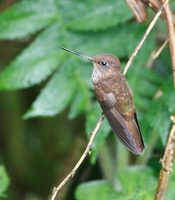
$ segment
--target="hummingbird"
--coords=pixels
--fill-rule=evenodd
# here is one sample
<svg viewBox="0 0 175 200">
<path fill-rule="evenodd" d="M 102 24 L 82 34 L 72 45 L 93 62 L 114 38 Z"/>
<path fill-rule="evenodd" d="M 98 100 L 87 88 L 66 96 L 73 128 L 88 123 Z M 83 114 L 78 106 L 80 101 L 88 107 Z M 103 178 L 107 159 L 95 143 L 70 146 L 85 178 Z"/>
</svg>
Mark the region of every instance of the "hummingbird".
<svg viewBox="0 0 175 200">
<path fill-rule="evenodd" d="M 92 82 L 94 87 L 97 99 L 105 116 L 107 119 L 112 129 L 119 139 L 132 153 L 137 155 L 142 153 L 144 149 L 144 145 L 140 129 L 137 118 L 137 116 L 133 99 L 133 95 L 131 90 L 122 72 L 120 62 L 118 58 L 111 54 L 104 53 L 96 55 L 92 57 L 86 55 L 79 52 L 75 51 L 62 47 L 60 47 L 61 49 L 85 59 L 89 61 L 93 64 L 92 78 Z"/>
</svg>

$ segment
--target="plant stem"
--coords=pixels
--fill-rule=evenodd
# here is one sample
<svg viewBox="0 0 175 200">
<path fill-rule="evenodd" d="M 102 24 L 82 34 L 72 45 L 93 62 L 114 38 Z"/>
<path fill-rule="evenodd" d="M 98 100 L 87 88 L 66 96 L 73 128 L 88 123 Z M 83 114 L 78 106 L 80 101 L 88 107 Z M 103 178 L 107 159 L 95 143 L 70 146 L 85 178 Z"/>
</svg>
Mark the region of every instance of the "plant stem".
<svg viewBox="0 0 175 200">
<path fill-rule="evenodd" d="M 162 169 L 161 169 L 158 183 L 157 188 L 155 195 L 155 200 L 164 200 L 165 192 L 168 184 L 169 176 L 172 171 L 172 168 L 175 151 L 175 116 L 172 117 L 173 124 L 171 128 L 170 132 L 166 146 L 165 151 L 163 157 L 160 161 L 162 165 Z"/>
</svg>

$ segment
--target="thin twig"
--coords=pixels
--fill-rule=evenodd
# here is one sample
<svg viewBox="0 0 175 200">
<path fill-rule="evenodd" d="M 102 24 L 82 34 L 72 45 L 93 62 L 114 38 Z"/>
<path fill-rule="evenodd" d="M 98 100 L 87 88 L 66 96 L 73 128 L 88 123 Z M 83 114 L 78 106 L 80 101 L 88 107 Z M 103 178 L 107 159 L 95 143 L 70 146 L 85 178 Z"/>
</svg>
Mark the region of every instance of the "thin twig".
<svg viewBox="0 0 175 200">
<path fill-rule="evenodd" d="M 169 4 L 167 4 L 164 9 L 165 13 L 165 16 L 168 30 L 169 34 L 169 44 L 171 56 L 172 67 L 173 75 L 174 89 L 175 87 L 175 30 L 173 21 L 173 17 Z M 164 1 L 165 0 L 162 0 L 162 4 Z"/>
<path fill-rule="evenodd" d="M 170 0 L 166 0 L 159 10 L 156 14 L 155 16 L 148 27 L 145 33 L 136 47 L 133 52 L 125 67 L 123 74 L 124 72 L 124 76 L 132 63 L 135 57 L 142 46 L 145 40 L 154 26 L 161 14 L 163 9 L 168 2 Z"/>
<path fill-rule="evenodd" d="M 90 136 L 90 138 L 86 148 L 84 152 L 79 160 L 75 166 L 72 170 L 63 180 L 58 186 L 53 189 L 53 194 L 52 192 L 51 200 L 54 200 L 58 192 L 65 184 L 71 177 L 73 177 L 79 167 L 90 151 L 91 146 L 95 136 L 104 118 L 104 114 L 102 113 L 95 127 Z"/>
<path fill-rule="evenodd" d="M 162 160 L 161 158 L 162 169 L 161 169 L 158 183 L 157 188 L 155 195 L 155 200 L 163 200 L 164 198 L 166 189 L 168 184 L 169 176 L 169 175 L 172 171 L 173 160 L 175 152 L 175 116 L 172 116 L 171 118 L 173 122 L 169 135 L 165 150 L 164 155 Z"/>
<path fill-rule="evenodd" d="M 161 46 L 156 50 L 152 52 L 148 61 L 146 65 L 147 68 L 151 68 L 152 65 L 156 58 L 157 59 L 159 57 L 163 50 L 165 48 L 169 41 L 169 38 L 167 38 Z"/>
<path fill-rule="evenodd" d="M 157 59 L 161 53 L 168 43 L 169 42 L 169 38 L 167 38 L 164 42 L 159 48 L 156 52 L 154 52 L 153 56 L 153 60 Z"/>
<path fill-rule="evenodd" d="M 75 166 L 72 170 L 63 180 L 58 186 L 53 189 L 52 195 L 50 200 L 55 200 L 56 196 L 58 192 L 66 183 L 71 177 L 73 177 L 79 167 L 88 154 L 88 152 L 89 152 L 93 142 L 95 136 L 104 118 L 104 114 L 102 114 L 99 119 L 94 129 L 91 134 L 89 141 L 84 152 L 79 160 Z M 152 29 L 155 24 L 157 20 L 161 14 L 163 8 L 169 0 L 166 0 L 166 1 L 155 16 L 153 20 L 148 28 L 145 33 L 141 40 L 135 49 L 128 62 L 126 66 L 125 65 L 124 74 L 125 75 L 133 61 L 142 45 Z"/>
</svg>

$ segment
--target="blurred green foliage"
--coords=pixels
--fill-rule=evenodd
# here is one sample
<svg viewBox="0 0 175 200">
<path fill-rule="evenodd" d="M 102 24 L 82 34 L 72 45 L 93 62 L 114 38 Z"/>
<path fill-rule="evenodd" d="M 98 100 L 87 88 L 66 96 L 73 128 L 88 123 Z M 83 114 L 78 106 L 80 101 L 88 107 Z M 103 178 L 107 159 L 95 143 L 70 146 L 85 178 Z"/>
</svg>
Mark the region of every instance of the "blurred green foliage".
<svg viewBox="0 0 175 200">
<path fill-rule="evenodd" d="M 99 198 L 99 199 L 104 200 L 110 199 L 111 200 L 119 199 L 124 200 L 122 199 L 131 200 L 139 200 L 143 199 L 145 200 L 149 200 L 153 199 L 156 187 L 155 187 L 157 182 L 156 178 L 154 176 L 153 171 L 149 168 L 142 166 L 132 166 L 134 167 L 129 167 L 123 170 L 121 170 L 117 178 L 120 180 L 122 186 L 122 190 L 118 192 L 116 192 L 114 188 L 109 181 L 100 180 L 98 181 L 93 181 L 86 183 L 82 184 L 77 188 L 76 192 L 76 196 L 77 200 L 95 200 Z M 168 188 L 166 192 L 165 199 L 168 200 L 173 200 L 175 192 L 174 193 L 175 181 L 175 175 L 173 174 L 170 180 L 170 183 Z M 138 177 L 138 173 L 140 173 L 139 175 Z M 133 181 L 128 181 L 131 180 Z"/>
<path fill-rule="evenodd" d="M 5 193 L 9 185 L 9 179 L 5 169 L 1 164 L 0 166 L 0 198 L 5 198 L 6 196 L 6 194 Z"/>
<path fill-rule="evenodd" d="M 140 166 L 133 166 L 135 167 L 130 167 L 120 171 L 118 177 L 116 177 L 120 180 L 122 188 L 121 192 L 116 192 L 110 182 L 106 181 L 94 181 L 87 183 L 83 184 L 77 188 L 76 194 L 77 200 L 93 200 L 97 199 L 106 200 L 108 199 L 113 200 L 117 199 L 122 200 L 124 199 L 129 200 L 138 200 L 142 199 L 147 200 L 152 199 L 154 194 L 156 184 L 156 180 L 153 175 L 152 171 L 148 168 L 147 168 Z M 138 172 L 142 173 L 138 177 Z"/>
<path fill-rule="evenodd" d="M 30 39 L 30 44 L 23 49 L 0 73 L 0 91 L 6 91 L 19 90 L 28 88 L 44 82 L 43 87 L 31 106 L 22 118 L 27 119 L 38 117 L 53 117 L 61 113 L 67 108 L 69 108 L 68 118 L 71 120 L 83 115 L 86 120 L 86 132 L 88 138 L 91 131 L 95 125 L 101 112 L 99 107 L 94 99 L 94 94 L 92 84 L 90 79 L 92 68 L 91 64 L 85 62 L 59 49 L 59 46 L 64 46 L 84 53 L 91 56 L 103 52 L 111 53 L 119 57 L 123 67 L 146 29 L 149 23 L 139 24 L 135 21 L 125 1 L 121 0 L 116 1 L 96 0 L 83 1 L 79 0 L 21 0 L 0 13 L 0 40 L 21 40 Z M 159 39 L 160 35 L 159 30 L 166 28 L 160 20 L 149 36 L 127 74 L 128 81 L 133 91 L 136 106 L 143 135 L 146 145 L 146 153 L 135 161 L 145 166 L 153 154 L 153 150 L 157 148 L 162 152 L 162 147 L 165 143 L 170 126 L 170 115 L 175 112 L 174 100 L 175 98 L 173 87 L 169 52 L 166 48 L 160 58 L 149 67 L 147 65 L 152 51 L 156 49 L 160 43 Z M 117 194 L 106 180 L 92 182 L 83 184 L 79 186 L 76 192 L 76 200 L 95 200 L 101 195 L 101 199 L 106 199 L 111 200 L 116 198 L 121 199 L 152 199 L 156 183 L 156 178 L 152 175 L 156 168 L 150 164 L 150 168 L 144 167 L 128 167 L 122 170 L 118 173 L 118 177 L 123 187 L 122 193 Z M 91 160 L 94 164 L 111 130 L 108 124 L 105 120 L 93 144 Z M 162 95 L 156 96 L 159 91 Z M 161 144 L 158 143 L 159 139 L 161 139 Z M 138 171 L 141 173 L 138 178 Z M 162 37 L 166 38 L 165 33 Z M 171 2 L 174 7 L 175 3 Z"/>
</svg>

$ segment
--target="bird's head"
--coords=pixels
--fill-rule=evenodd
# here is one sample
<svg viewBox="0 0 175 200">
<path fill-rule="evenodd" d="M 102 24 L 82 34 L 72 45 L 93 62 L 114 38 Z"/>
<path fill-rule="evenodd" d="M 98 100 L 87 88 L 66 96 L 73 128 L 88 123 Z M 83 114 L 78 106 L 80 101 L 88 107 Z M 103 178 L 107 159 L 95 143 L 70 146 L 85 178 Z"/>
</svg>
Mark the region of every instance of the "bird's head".
<svg viewBox="0 0 175 200">
<path fill-rule="evenodd" d="M 112 73 L 116 71 L 120 71 L 120 62 L 118 58 L 110 54 L 103 53 L 92 57 L 86 55 L 76 51 L 73 51 L 69 49 L 62 47 L 60 47 L 61 49 L 78 56 L 87 60 L 93 63 L 94 68 L 93 70 L 92 79 L 95 81 L 97 81 L 100 77 L 105 76 L 110 73 Z"/>
</svg>

